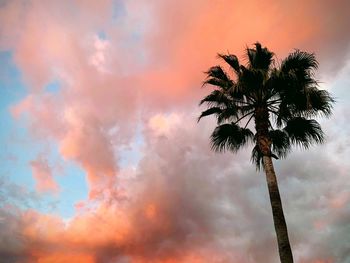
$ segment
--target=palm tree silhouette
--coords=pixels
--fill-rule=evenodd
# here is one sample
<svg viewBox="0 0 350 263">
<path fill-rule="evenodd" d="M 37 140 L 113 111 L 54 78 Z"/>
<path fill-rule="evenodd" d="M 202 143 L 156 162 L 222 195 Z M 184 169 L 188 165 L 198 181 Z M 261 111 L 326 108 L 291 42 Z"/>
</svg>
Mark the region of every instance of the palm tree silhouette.
<svg viewBox="0 0 350 263">
<path fill-rule="evenodd" d="M 330 115 L 334 100 L 326 90 L 319 89 L 314 74 L 319 65 L 314 54 L 295 50 L 279 63 L 273 59 L 275 54 L 259 43 L 255 43 L 255 48 L 246 48 L 247 65 L 241 65 L 237 57 L 231 54 L 218 54 L 219 58 L 223 59 L 229 66 L 232 74 L 226 73 L 221 66 L 213 66 L 206 72 L 207 78 L 202 85 L 211 84 L 216 88 L 201 101 L 199 105 L 206 104 L 209 108 L 202 112 L 198 120 L 206 116 L 215 115 L 217 119 L 217 126 L 211 136 L 212 149 L 219 152 L 227 150 L 236 152 L 250 142 L 254 144 L 251 159 L 256 165 L 258 170 L 262 167 L 265 171 L 279 251 L 281 263 L 293 263 L 293 258 L 276 177 L 273 165 L 272 159 L 284 158 L 291 149 L 292 144 L 307 148 L 314 143 L 322 143 L 324 139 L 324 134 L 319 123 L 313 117 Z M 250 120 L 254 120 L 255 134 L 249 127 Z"/>
</svg>

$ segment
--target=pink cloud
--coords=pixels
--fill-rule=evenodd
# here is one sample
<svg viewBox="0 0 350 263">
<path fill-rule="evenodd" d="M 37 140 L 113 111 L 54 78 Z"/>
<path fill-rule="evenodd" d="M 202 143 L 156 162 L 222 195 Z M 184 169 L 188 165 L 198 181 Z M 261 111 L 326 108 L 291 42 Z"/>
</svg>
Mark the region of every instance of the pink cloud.
<svg viewBox="0 0 350 263">
<path fill-rule="evenodd" d="M 193 110 L 202 94 L 209 90 L 199 90 L 207 67 L 218 63 L 216 53 L 229 51 L 241 56 L 244 47 L 258 40 L 273 50 L 281 58 L 294 48 L 316 51 L 323 69 L 333 68 L 347 51 L 349 42 L 347 13 L 349 2 L 320 1 L 284 3 L 273 1 L 261 2 L 215 1 L 118 1 L 124 6 L 123 15 L 117 19 L 112 17 L 113 1 L 30 1 L 28 5 L 20 1 L 8 1 L 2 6 L 0 16 L 1 48 L 14 52 L 14 59 L 28 87 L 28 96 L 12 107 L 13 115 L 20 121 L 26 120 L 35 139 L 54 139 L 63 158 L 73 160 L 85 170 L 89 188 L 89 200 L 77 201 L 76 215 L 66 222 L 60 217 L 42 214 L 33 210 L 22 212 L 20 229 L 26 240 L 24 244 L 28 257 L 38 262 L 108 262 L 113 259 L 132 263 L 155 262 L 163 263 L 184 262 L 261 262 L 261 258 L 270 263 L 276 258 L 271 218 L 265 210 L 264 182 L 249 165 L 249 153 L 243 152 L 241 156 L 223 155 L 215 156 L 210 151 L 208 139 L 213 123 L 195 124 L 199 110 Z M 142 159 L 132 172 L 120 167 L 120 149 L 132 143 L 136 129 L 141 126 L 145 145 L 142 149 Z M 38 159 L 31 163 L 38 191 L 55 191 L 59 188 L 53 179 L 51 169 L 46 159 Z M 329 250 L 324 249 L 325 257 L 312 254 L 322 252 L 315 241 L 297 255 L 308 263 L 317 258 L 331 258 Z M 330 209 L 345 208 L 349 197 L 341 194 L 330 201 Z M 45 91 L 45 86 L 56 79 L 61 84 L 59 91 L 53 95 Z M 306 247 L 303 234 L 296 234 L 295 242 Z M 317 216 L 311 215 L 301 226 L 312 224 Z M 323 230 L 323 220 L 314 222 L 315 230 Z M 97 37 L 100 30 L 106 33 L 106 40 Z"/>
<path fill-rule="evenodd" d="M 330 206 L 334 209 L 341 209 L 345 207 L 349 202 L 350 198 L 350 193 L 347 191 L 343 191 L 345 192 L 336 193 L 334 197 L 330 200 Z"/>
<path fill-rule="evenodd" d="M 49 165 L 47 160 L 41 157 L 38 158 L 30 162 L 34 179 L 36 183 L 35 187 L 37 191 L 42 192 L 56 192 L 60 189 L 59 188 L 58 184 L 54 180 L 51 167 Z"/>
</svg>

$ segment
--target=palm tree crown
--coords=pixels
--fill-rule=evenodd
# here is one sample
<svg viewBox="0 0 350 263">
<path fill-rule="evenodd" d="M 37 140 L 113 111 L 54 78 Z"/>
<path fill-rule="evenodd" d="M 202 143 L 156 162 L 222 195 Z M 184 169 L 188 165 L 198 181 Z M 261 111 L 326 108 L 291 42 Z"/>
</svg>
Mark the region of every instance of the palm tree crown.
<svg viewBox="0 0 350 263">
<path fill-rule="evenodd" d="M 266 48 L 262 47 L 260 43 L 256 43 L 254 49 L 246 48 L 247 65 L 241 65 L 235 55 L 227 54 L 219 54 L 220 58 L 228 64 L 232 73 L 228 73 L 220 66 L 211 67 L 206 73 L 207 77 L 203 85 L 210 84 L 216 88 L 199 103 L 208 105 L 208 109 L 202 112 L 198 120 L 206 116 L 215 115 L 217 119 L 217 126 L 211 136 L 212 148 L 217 151 L 232 150 L 234 153 L 251 141 L 255 144 L 252 153 L 252 160 L 256 165 L 258 169 L 262 166 L 265 171 L 281 263 L 293 263 L 293 257 L 276 176 L 273 165 L 272 158 L 285 157 L 293 144 L 306 148 L 315 143 L 322 143 L 324 139 L 324 134 L 318 122 L 312 118 L 322 115 L 327 116 L 331 114 L 333 99 L 327 91 L 319 89 L 314 73 L 318 66 L 315 55 L 297 50 L 289 55 L 276 66 L 273 53 Z M 254 119 L 255 129 L 255 134 L 248 125 Z"/>
<path fill-rule="evenodd" d="M 198 120 L 209 115 L 215 115 L 217 119 L 217 126 L 211 136 L 212 150 L 219 151 L 231 150 L 235 152 L 250 142 L 254 142 L 255 146 L 252 151 L 252 161 L 260 168 L 264 156 L 269 156 L 277 159 L 285 157 L 293 144 L 306 148 L 315 143 L 322 143 L 324 139 L 324 134 L 318 122 L 313 118 L 320 115 L 327 116 L 331 114 L 333 99 L 327 91 L 320 89 L 314 75 L 315 71 L 319 66 L 314 54 L 296 50 L 288 56 L 277 65 L 272 52 L 266 48 L 262 47 L 260 43 L 255 43 L 255 48 L 246 48 L 247 64 L 242 66 L 236 56 L 231 54 L 219 54 L 218 56 L 226 62 L 230 69 L 230 73 L 226 72 L 220 65 L 212 67 L 206 72 L 207 77 L 203 85 L 211 84 L 215 89 L 201 101 L 199 105 L 206 104 L 209 108 L 202 112 Z M 252 119 L 255 123 L 255 133 L 247 126 Z"/>
</svg>

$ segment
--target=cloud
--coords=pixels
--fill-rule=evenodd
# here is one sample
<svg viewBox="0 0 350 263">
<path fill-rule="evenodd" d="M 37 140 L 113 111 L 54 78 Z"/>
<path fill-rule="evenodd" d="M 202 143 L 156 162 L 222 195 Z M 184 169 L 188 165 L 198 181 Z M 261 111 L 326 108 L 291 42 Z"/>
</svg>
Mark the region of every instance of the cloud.
<svg viewBox="0 0 350 263">
<path fill-rule="evenodd" d="M 85 204 L 72 219 L 66 222 L 56 216 L 42 214 L 32 210 L 23 213 L 19 216 L 21 224 L 18 228 L 26 241 L 23 246 L 34 261 L 64 260 L 70 258 L 86 260 L 86 262 L 264 262 L 277 262 L 277 251 L 269 202 L 263 174 L 256 174 L 254 167 L 249 162 L 249 150 L 237 155 L 228 154 L 220 155 L 211 152 L 207 138 L 213 123 L 200 123 L 198 128 L 191 116 L 177 115 L 178 120 L 165 136 L 159 136 L 151 127 L 145 131 L 146 137 L 144 153 L 134 175 L 130 175 L 120 182 L 126 190 L 126 198 L 122 199 L 118 196 L 110 196 L 94 205 Z M 334 240 L 338 240 L 339 234 L 345 226 L 350 212 L 347 205 L 342 209 L 336 209 L 328 204 L 338 195 L 338 191 L 348 189 L 338 171 L 339 167 L 316 149 L 308 153 L 298 151 L 287 160 L 277 164 L 276 170 L 280 176 L 280 186 L 296 260 L 303 262 L 337 262 L 336 258 L 346 258 L 346 247 L 340 248 Z M 318 162 L 324 163 L 320 170 L 315 170 L 313 165 Z M 316 220 L 322 220 L 323 228 L 314 227 Z M 332 181 L 327 180 L 330 174 L 336 175 Z M 198 135 L 197 128 L 203 132 Z M 329 150 L 331 145 L 324 145 Z M 181 123 L 189 123 L 186 127 Z"/>
<path fill-rule="evenodd" d="M 263 174 L 258 174 L 249 162 L 250 154 L 246 149 L 237 155 L 228 154 L 218 155 L 211 152 L 208 139 L 214 125 L 213 121 L 195 122 L 200 109 L 195 108 L 200 98 L 209 89 L 200 89 L 204 70 L 217 63 L 216 53 L 229 51 L 241 56 L 244 48 L 258 40 L 275 52 L 280 59 L 295 48 L 316 52 L 321 64 L 321 77 L 331 80 L 334 85 L 326 85 L 331 91 L 339 92 L 341 100 L 336 109 L 337 117 L 323 122 L 330 137 L 328 144 L 306 153 L 297 151 L 286 160 L 275 163 L 296 261 L 305 263 L 349 261 L 348 241 L 349 203 L 347 172 L 349 168 L 344 161 L 349 154 L 347 135 L 349 130 L 346 118 L 349 108 L 346 103 L 347 93 L 345 80 L 350 71 L 346 64 L 349 41 L 347 32 L 349 21 L 345 13 L 349 8 L 347 1 L 321 1 L 282 3 L 271 1 L 185 1 L 102 1 L 70 1 L 5 1 L 1 6 L 0 17 L 1 49 L 13 51 L 15 61 L 28 88 L 28 95 L 10 108 L 17 121 L 26 122 L 34 140 L 54 140 L 62 157 L 74 161 L 84 169 L 89 187 L 89 199 L 76 201 L 76 214 L 68 220 L 57 215 L 40 213 L 35 209 L 20 209 L 21 198 L 9 212 L 6 206 L 1 206 L 0 215 L 0 252 L 10 262 L 73 262 L 120 263 L 225 262 L 270 263 L 278 260 L 270 206 Z M 34 176 L 37 180 L 39 190 L 56 190 L 47 160 L 39 159 L 32 162 Z M 120 165 L 122 149 L 133 144 L 139 129 L 144 142 L 140 148 L 142 158 L 128 167 Z M 60 86 L 56 92 L 49 92 L 45 87 L 56 80 Z"/>
<path fill-rule="evenodd" d="M 23 243 L 23 239 L 21 237 L 21 221 L 20 214 L 9 207 L 7 209 L 3 209 L 3 207 L 0 211 L 0 228 L 1 232 L 0 237 L 0 256 L 2 259 L 6 259 L 6 262 L 13 263 L 22 262 L 28 259 L 25 251 L 25 247 Z"/>
<path fill-rule="evenodd" d="M 216 204 L 226 191 L 225 187 L 217 196 L 218 188 L 222 182 L 216 176 L 216 169 L 212 169 L 209 174 L 203 174 L 200 168 L 205 164 L 211 167 L 214 162 L 218 162 L 217 167 L 225 162 L 219 158 L 209 158 L 214 156 L 210 151 L 204 134 L 193 143 L 193 129 L 194 123 L 189 127 L 182 127 L 180 123 L 189 119 L 178 116 L 181 121 L 174 125 L 174 129 L 168 132 L 167 137 L 157 135 L 152 129 L 148 139 L 153 142 L 151 147 L 145 150 L 145 157 L 141 161 L 135 179 L 129 178 L 124 185 L 127 190 L 127 200 L 121 200 L 112 195 L 110 201 L 106 199 L 95 207 L 83 211 L 66 223 L 56 216 L 41 214 L 33 210 L 22 213 L 21 217 L 21 232 L 26 241 L 24 246 L 34 260 L 46 262 L 55 255 L 57 259 L 73 257 L 81 257 L 90 258 L 95 262 L 108 262 L 112 259 L 120 260 L 128 258 L 129 262 L 207 262 L 208 258 L 212 262 L 236 262 L 230 257 L 235 256 L 238 262 L 244 257 L 240 251 L 227 253 L 221 245 L 216 243 L 215 229 L 221 225 L 216 226 L 216 213 L 218 221 L 226 226 L 228 222 L 220 217 L 220 204 Z M 221 173 L 228 174 L 231 168 L 225 168 Z M 65 251 L 78 251 L 72 255 Z M 175 140 L 177 147 L 170 147 Z M 164 155 L 164 150 L 168 148 L 168 154 Z M 202 154 L 196 154 L 197 150 L 202 150 Z M 174 164 L 178 164 L 178 169 L 174 169 Z M 194 146 L 188 146 L 191 140 Z"/>
<path fill-rule="evenodd" d="M 36 190 L 39 192 L 56 192 L 60 189 L 58 185 L 54 180 L 51 167 L 49 165 L 47 160 L 42 157 L 38 157 L 37 159 L 30 162 L 30 163 L 32 170 L 33 176 L 36 182 Z"/>
<path fill-rule="evenodd" d="M 151 129 L 156 135 L 161 136 L 161 135 L 165 136 L 170 133 L 174 126 L 176 126 L 180 120 L 178 116 L 179 115 L 174 114 L 168 115 L 170 116 L 166 116 L 159 114 L 156 115 L 150 118 L 148 125 Z"/>
</svg>

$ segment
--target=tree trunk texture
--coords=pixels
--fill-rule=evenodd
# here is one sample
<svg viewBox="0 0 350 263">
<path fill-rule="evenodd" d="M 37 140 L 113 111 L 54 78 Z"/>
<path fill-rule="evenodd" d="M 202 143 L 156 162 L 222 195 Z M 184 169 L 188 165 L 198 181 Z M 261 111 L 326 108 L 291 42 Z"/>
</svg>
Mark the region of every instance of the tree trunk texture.
<svg viewBox="0 0 350 263">
<path fill-rule="evenodd" d="M 269 156 L 263 156 L 263 163 L 266 175 L 267 182 L 272 210 L 275 229 L 277 237 L 279 252 L 281 263 L 293 263 L 293 257 L 288 235 L 287 227 L 283 211 L 282 204 L 279 192 L 277 180 L 274 169 L 271 157 Z"/>
<path fill-rule="evenodd" d="M 293 257 L 288 235 L 287 227 L 284 216 L 281 199 L 280 197 L 277 180 L 274 169 L 271 157 L 271 140 L 269 136 L 269 114 L 267 109 L 267 105 L 261 105 L 255 109 L 255 126 L 257 133 L 257 144 L 261 153 L 263 157 L 263 164 L 266 175 L 267 182 L 270 199 L 271 204 L 274 224 L 277 237 L 278 246 L 281 263 L 293 263 Z"/>
</svg>

